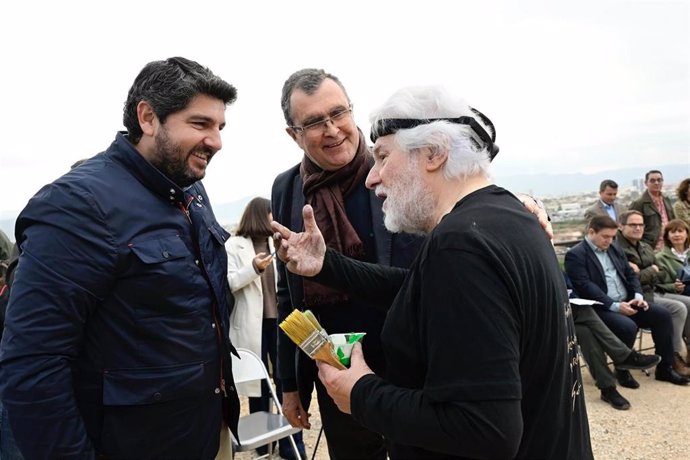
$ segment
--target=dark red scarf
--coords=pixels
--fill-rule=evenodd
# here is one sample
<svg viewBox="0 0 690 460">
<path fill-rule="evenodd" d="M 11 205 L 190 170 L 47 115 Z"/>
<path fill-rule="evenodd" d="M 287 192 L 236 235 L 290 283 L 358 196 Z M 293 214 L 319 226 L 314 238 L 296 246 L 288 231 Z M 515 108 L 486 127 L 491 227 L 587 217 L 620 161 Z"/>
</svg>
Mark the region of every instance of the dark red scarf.
<svg viewBox="0 0 690 460">
<path fill-rule="evenodd" d="M 332 248 L 349 257 L 360 259 L 364 256 L 363 244 L 349 220 L 345 208 L 344 198 L 354 191 L 365 180 L 369 170 L 368 151 L 363 134 L 359 130 L 359 144 L 356 154 L 350 163 L 335 171 L 325 171 L 315 164 L 305 154 L 300 167 L 300 173 L 303 183 L 303 193 L 305 197 L 305 201 L 313 207 L 316 222 L 328 247 Z M 327 287 L 304 278 L 303 282 L 305 301 L 305 307 L 311 308 L 320 305 L 340 303 L 349 299 L 347 294 Z"/>
</svg>

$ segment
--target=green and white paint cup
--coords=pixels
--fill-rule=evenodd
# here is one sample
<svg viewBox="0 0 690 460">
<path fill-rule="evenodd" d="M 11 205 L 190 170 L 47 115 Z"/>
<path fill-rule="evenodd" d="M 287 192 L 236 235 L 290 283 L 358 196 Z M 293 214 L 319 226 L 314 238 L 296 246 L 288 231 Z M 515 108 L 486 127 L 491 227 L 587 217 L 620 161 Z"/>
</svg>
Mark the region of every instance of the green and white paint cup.
<svg viewBox="0 0 690 460">
<path fill-rule="evenodd" d="M 335 352 L 341 363 L 347 367 L 350 367 L 350 358 L 354 344 L 361 341 L 366 334 L 367 333 L 339 333 L 337 334 L 330 334 L 329 336 L 334 346 Z"/>
</svg>

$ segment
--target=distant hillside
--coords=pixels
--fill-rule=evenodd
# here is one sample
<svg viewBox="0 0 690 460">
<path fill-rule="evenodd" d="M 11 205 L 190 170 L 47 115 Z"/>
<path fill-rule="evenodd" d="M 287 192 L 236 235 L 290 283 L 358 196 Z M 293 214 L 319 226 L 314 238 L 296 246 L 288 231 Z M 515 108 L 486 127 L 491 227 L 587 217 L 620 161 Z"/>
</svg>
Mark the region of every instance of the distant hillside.
<svg viewBox="0 0 690 460">
<path fill-rule="evenodd" d="M 622 169 L 612 170 L 591 174 L 574 173 L 570 174 L 549 174 L 506 176 L 496 176 L 496 183 L 512 191 L 529 193 L 541 197 L 557 197 L 570 194 L 596 192 L 601 181 L 605 179 L 613 179 L 622 187 L 632 186 L 634 180 L 644 179 L 644 174 L 651 168 L 647 167 L 632 167 Z M 249 196 L 231 202 L 221 203 L 214 203 L 214 211 L 219 222 L 225 226 L 232 226 L 238 222 L 247 203 L 253 197 Z M 690 161 L 689 164 L 661 165 L 655 168 L 663 172 L 666 184 L 676 183 L 687 177 L 690 177 Z M 0 219 L 0 228 L 14 241 L 14 219 Z M 11 216 L 10 212 L 5 212 L 2 217 Z"/>
<path fill-rule="evenodd" d="M 1 230 L 8 236 L 10 240 L 14 241 L 15 240 L 14 235 L 14 219 L 4 219 L 0 220 L 0 230 Z"/>
<path fill-rule="evenodd" d="M 226 203 L 222 203 L 214 204 L 214 212 L 219 223 L 224 226 L 230 227 L 238 223 L 246 205 L 253 196 L 249 196 L 238 200 Z M 14 229 L 16 216 L 11 219 L 0 219 L 0 229 L 13 241 L 15 240 L 14 233 Z M 11 215 L 13 213 L 7 212 L 3 213 L 3 217 Z"/>
<path fill-rule="evenodd" d="M 554 197 L 598 190 L 600 182 L 605 179 L 611 179 L 617 182 L 621 188 L 632 186 L 634 180 L 644 179 L 644 175 L 651 167 L 633 167 L 623 169 L 605 171 L 593 174 L 586 174 L 578 173 L 553 175 L 549 174 L 506 176 L 496 176 L 496 183 L 512 191 L 526 192 L 541 197 Z M 654 168 L 663 172 L 666 184 L 676 183 L 690 176 L 690 161 L 689 164 L 661 165 Z"/>
<path fill-rule="evenodd" d="M 214 213 L 219 223 L 224 226 L 232 226 L 238 223 L 247 204 L 254 196 L 249 196 L 232 202 L 213 204 Z"/>
</svg>

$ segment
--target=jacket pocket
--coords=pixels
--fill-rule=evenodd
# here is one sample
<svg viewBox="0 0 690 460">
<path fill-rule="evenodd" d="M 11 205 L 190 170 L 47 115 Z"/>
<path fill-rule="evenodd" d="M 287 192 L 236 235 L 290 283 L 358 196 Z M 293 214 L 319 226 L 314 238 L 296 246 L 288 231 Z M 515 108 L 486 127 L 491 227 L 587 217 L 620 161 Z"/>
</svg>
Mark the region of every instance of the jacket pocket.
<svg viewBox="0 0 690 460">
<path fill-rule="evenodd" d="M 149 368 L 121 369 L 106 369 L 103 373 L 103 417 L 101 435 L 95 442 L 98 452 L 107 458 L 200 458 L 204 447 L 212 436 L 212 428 L 220 428 L 220 413 L 221 395 L 215 393 L 213 387 L 205 376 L 205 363 L 199 362 L 184 365 Z"/>
<path fill-rule="evenodd" d="M 183 258 L 190 253 L 178 235 L 174 235 L 130 243 L 130 247 L 133 253 L 145 264 L 156 264 L 178 259 Z"/>
<path fill-rule="evenodd" d="M 137 319 L 166 316 L 168 322 L 174 316 L 198 313 L 199 303 L 194 301 L 204 295 L 208 287 L 198 272 L 193 255 L 179 235 L 172 234 L 145 235 L 129 243 L 130 263 L 120 277 L 119 289 L 122 294 L 124 309 L 131 309 Z"/>
<path fill-rule="evenodd" d="M 209 231 L 216 241 L 223 247 L 229 238 L 230 238 L 231 234 L 224 229 L 221 225 L 216 222 L 209 223 L 209 221 L 205 219 L 206 224 Z"/>
<path fill-rule="evenodd" d="M 103 404 L 107 406 L 139 405 L 152 404 L 201 395 L 204 391 L 204 362 L 166 367 L 121 369 L 107 369 L 103 371 Z"/>
</svg>

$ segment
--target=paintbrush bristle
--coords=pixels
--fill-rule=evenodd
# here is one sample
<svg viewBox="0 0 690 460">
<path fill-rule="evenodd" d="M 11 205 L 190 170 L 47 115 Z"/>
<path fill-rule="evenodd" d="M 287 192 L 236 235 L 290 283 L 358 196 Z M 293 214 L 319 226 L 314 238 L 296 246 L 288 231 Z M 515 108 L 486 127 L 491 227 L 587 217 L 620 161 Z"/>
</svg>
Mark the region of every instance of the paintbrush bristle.
<svg viewBox="0 0 690 460">
<path fill-rule="evenodd" d="M 302 311 L 295 309 L 278 325 L 293 342 L 299 346 L 310 358 L 320 360 L 325 362 L 340 369 L 345 369 L 345 367 L 339 360 L 335 353 L 333 344 L 326 332 L 320 325 L 312 313 L 308 311 L 304 313 Z"/>
<path fill-rule="evenodd" d="M 284 321 L 280 323 L 280 327 L 288 336 L 292 341 L 299 345 L 305 341 L 315 330 L 319 330 L 314 325 L 305 315 L 302 311 L 296 309 L 288 315 Z"/>
<path fill-rule="evenodd" d="M 305 310 L 304 312 L 304 316 L 315 326 L 317 330 L 324 330 L 315 316 L 310 310 Z"/>
</svg>

